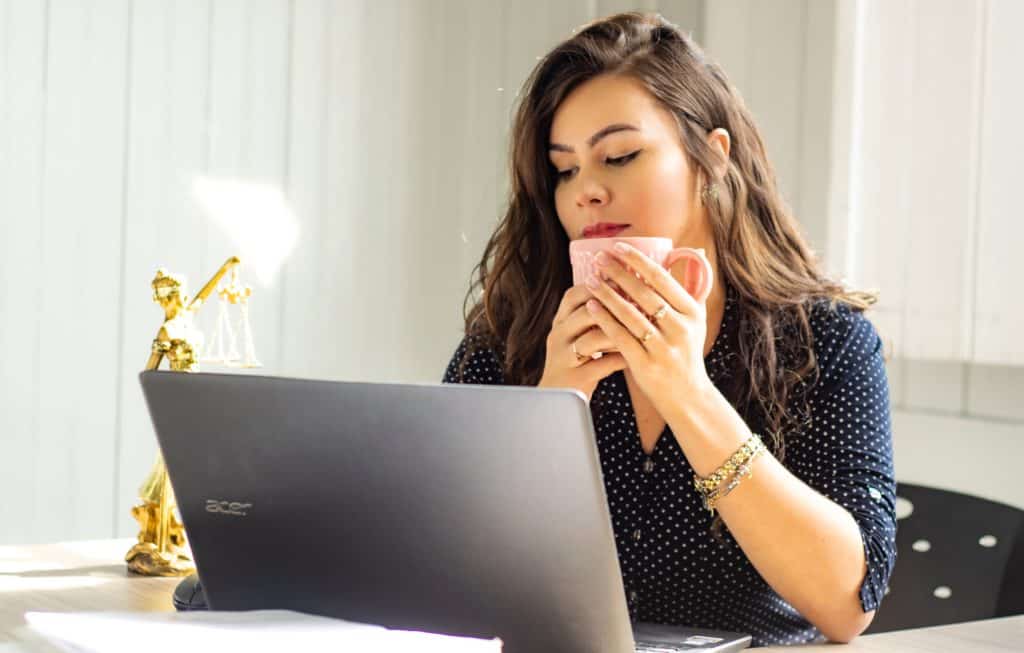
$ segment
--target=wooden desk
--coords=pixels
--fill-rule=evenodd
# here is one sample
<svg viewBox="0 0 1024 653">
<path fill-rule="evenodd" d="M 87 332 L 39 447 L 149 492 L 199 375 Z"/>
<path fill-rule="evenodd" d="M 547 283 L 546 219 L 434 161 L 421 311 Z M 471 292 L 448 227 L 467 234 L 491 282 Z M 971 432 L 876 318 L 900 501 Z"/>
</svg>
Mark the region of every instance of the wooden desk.
<svg viewBox="0 0 1024 653">
<path fill-rule="evenodd" d="M 57 651 L 25 626 L 23 616 L 26 611 L 83 611 L 87 610 L 152 612 L 173 610 L 171 595 L 179 580 L 175 578 L 146 578 L 127 574 L 122 557 L 133 542 L 126 539 L 29 546 L 0 546 L 0 653 L 15 651 Z M 799 647 L 802 653 L 828 650 L 832 653 L 868 653 L 952 651 L 963 653 L 1024 650 L 1024 616 L 931 628 L 863 636 L 847 646 L 830 645 Z M 795 647 L 767 647 L 759 651 L 790 651 Z"/>
<path fill-rule="evenodd" d="M 834 653 L 970 653 L 1014 652 L 1018 653 L 1024 650 L 1024 615 L 1012 617 L 927 628 L 891 632 L 863 636 L 846 645 L 831 644 L 794 647 L 777 646 L 752 649 L 758 651 L 792 651 L 795 647 L 802 653 L 815 653 L 823 651 Z"/>
<path fill-rule="evenodd" d="M 11 651 L 57 651 L 26 626 L 23 616 L 26 611 L 172 611 L 171 595 L 180 578 L 145 578 L 128 573 L 122 558 L 134 542 L 130 539 L 24 546 L 0 546 L 0 653 Z"/>
</svg>

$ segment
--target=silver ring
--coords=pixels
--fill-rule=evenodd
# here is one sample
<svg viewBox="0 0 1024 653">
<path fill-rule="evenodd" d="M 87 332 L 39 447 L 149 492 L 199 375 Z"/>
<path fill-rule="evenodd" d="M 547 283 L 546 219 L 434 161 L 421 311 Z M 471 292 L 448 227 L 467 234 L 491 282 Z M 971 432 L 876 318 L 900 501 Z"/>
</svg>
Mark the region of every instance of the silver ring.
<svg viewBox="0 0 1024 653">
<path fill-rule="evenodd" d="M 654 334 L 654 330 L 647 330 L 646 332 L 639 340 L 642 344 L 647 342 Z"/>
<path fill-rule="evenodd" d="M 668 304 L 663 304 L 652 316 L 652 323 L 656 322 L 662 318 L 667 314 L 668 310 Z"/>
</svg>

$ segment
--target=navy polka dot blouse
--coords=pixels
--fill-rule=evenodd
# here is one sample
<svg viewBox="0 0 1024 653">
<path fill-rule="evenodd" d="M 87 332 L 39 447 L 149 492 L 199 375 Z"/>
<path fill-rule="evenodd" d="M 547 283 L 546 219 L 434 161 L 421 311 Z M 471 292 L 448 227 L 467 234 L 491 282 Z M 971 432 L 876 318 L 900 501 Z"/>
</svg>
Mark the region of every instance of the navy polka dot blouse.
<svg viewBox="0 0 1024 653">
<path fill-rule="evenodd" d="M 624 375 L 619 371 L 600 381 L 591 399 L 598 448 L 630 614 L 633 620 L 752 633 L 754 646 L 804 643 L 823 640 L 818 630 L 784 600 L 760 576 L 725 527 L 719 540 L 710 534 L 711 518 L 692 485 L 693 471 L 670 429 L 662 435 L 650 457 L 642 450 Z M 787 434 L 783 464 L 801 480 L 851 513 L 860 528 L 868 569 L 859 594 L 864 612 L 879 607 L 895 560 L 895 492 L 888 388 L 880 338 L 866 317 L 841 304 L 832 309 L 824 299 L 811 305 L 810 318 L 820 376 L 803 397 L 811 415 L 798 432 Z M 704 363 L 710 378 L 722 392 L 737 366 L 739 307 L 732 289 L 728 289 L 722 327 Z M 455 353 L 442 380 L 447 383 L 503 384 L 500 352 L 478 348 L 458 373 L 470 340 L 465 337 Z"/>
</svg>

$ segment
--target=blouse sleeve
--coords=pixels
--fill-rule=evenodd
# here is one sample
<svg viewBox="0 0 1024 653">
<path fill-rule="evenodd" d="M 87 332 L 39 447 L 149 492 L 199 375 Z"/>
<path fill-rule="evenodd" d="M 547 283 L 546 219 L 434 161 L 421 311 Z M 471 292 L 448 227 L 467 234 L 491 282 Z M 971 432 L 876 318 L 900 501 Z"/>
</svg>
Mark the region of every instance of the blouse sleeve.
<svg viewBox="0 0 1024 653">
<path fill-rule="evenodd" d="M 889 391 L 880 338 L 873 326 L 862 314 L 841 305 L 823 315 L 812 316 L 812 327 L 821 375 L 809 394 L 810 425 L 787 445 L 786 465 L 796 475 L 813 488 L 847 510 L 859 526 L 868 570 L 860 588 L 860 601 L 865 612 L 877 609 L 884 596 L 895 561 L 896 502 Z"/>
<path fill-rule="evenodd" d="M 452 357 L 442 379 L 442 383 L 487 384 L 503 384 L 503 367 L 499 354 L 487 345 L 482 336 L 475 335 L 471 336 L 467 335 L 462 340 Z"/>
</svg>

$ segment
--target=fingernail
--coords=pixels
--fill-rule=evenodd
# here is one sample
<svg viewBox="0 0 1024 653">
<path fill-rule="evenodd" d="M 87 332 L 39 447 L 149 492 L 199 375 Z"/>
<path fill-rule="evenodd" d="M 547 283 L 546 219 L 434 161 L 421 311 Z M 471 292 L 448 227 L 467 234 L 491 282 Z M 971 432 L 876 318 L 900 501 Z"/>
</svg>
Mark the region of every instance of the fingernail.
<svg viewBox="0 0 1024 653">
<path fill-rule="evenodd" d="M 629 246 L 625 243 L 621 242 L 617 242 L 614 246 L 614 250 L 625 253 L 629 251 Z"/>
<path fill-rule="evenodd" d="M 600 265 L 606 265 L 609 260 L 608 255 L 603 251 L 601 251 L 596 254 L 595 259 L 596 263 Z"/>
</svg>

